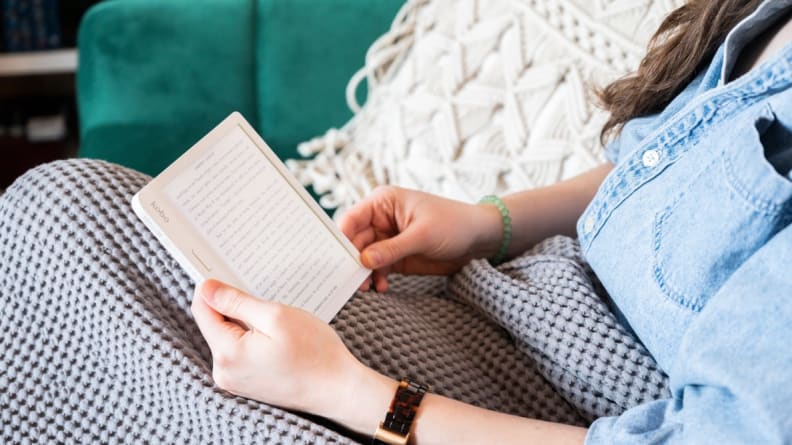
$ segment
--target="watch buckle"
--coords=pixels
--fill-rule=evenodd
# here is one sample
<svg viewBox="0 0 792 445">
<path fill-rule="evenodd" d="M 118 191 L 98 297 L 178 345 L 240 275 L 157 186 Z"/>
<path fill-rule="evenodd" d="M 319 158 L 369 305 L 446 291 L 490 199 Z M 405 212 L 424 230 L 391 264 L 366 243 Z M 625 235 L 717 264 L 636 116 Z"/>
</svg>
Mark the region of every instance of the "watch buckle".
<svg viewBox="0 0 792 445">
<path fill-rule="evenodd" d="M 374 434 L 374 439 L 378 440 L 386 444 L 391 445 L 407 445 L 409 437 L 409 433 L 403 436 L 395 432 L 389 430 L 384 427 L 383 423 L 380 423 L 376 430 Z"/>
</svg>

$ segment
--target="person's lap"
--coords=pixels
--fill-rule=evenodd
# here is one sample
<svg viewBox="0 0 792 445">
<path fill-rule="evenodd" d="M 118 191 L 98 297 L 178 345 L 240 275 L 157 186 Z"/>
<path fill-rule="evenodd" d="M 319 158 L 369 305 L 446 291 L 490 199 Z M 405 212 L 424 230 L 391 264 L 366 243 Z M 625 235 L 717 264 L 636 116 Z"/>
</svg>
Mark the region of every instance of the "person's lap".
<svg viewBox="0 0 792 445">
<path fill-rule="evenodd" d="M 171 441 L 208 440 L 218 434 L 243 439 L 291 437 L 313 442 L 344 440 L 330 430 L 282 410 L 232 396 L 212 386 L 210 354 L 188 310 L 194 284 L 132 213 L 128 200 L 149 178 L 142 174 L 100 161 L 72 160 L 43 165 L 22 176 L 0 199 L 0 285 L 2 312 L 3 367 L 9 372 L 0 375 L 5 417 L 16 412 L 3 429 L 3 437 L 20 432 L 102 438 L 149 433 Z M 550 328 L 530 319 L 532 311 L 549 314 L 555 310 L 544 301 L 537 305 L 530 294 L 556 282 L 556 266 L 570 263 L 560 274 L 576 274 L 575 259 L 546 256 L 540 262 L 514 263 L 510 277 L 480 264 L 469 266 L 449 282 L 439 278 L 396 277 L 388 294 L 357 293 L 331 323 L 358 359 L 392 377 L 408 376 L 431 384 L 435 392 L 488 408 L 524 416 L 581 424 L 585 419 L 624 408 L 621 404 L 575 402 L 576 409 L 560 395 L 580 394 L 578 378 L 592 380 L 574 353 L 556 361 L 543 347 L 559 347 L 569 333 L 539 332 Z M 665 381 L 649 357 L 646 364 L 650 377 L 647 381 L 661 392 Z M 572 287 L 583 295 L 595 295 L 582 277 Z M 534 283 L 519 274 L 529 270 L 540 274 Z M 495 281 L 483 287 L 473 282 L 483 276 Z M 541 334 L 558 342 L 531 342 Z M 632 358 L 645 359 L 642 350 L 634 349 Z"/>
</svg>

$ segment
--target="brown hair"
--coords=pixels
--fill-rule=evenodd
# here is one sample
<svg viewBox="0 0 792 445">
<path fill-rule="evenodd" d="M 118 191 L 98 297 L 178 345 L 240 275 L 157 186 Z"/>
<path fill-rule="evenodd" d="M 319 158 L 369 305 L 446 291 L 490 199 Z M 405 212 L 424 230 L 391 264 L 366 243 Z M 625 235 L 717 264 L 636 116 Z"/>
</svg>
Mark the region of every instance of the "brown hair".
<svg viewBox="0 0 792 445">
<path fill-rule="evenodd" d="M 633 118 L 658 113 L 706 66 L 731 28 L 757 8 L 761 0 L 689 0 L 686 4 L 671 12 L 661 24 L 649 43 L 647 53 L 636 71 L 595 92 L 602 107 L 611 113 L 600 135 L 603 144 L 611 135 L 617 135 L 624 123 Z"/>
</svg>

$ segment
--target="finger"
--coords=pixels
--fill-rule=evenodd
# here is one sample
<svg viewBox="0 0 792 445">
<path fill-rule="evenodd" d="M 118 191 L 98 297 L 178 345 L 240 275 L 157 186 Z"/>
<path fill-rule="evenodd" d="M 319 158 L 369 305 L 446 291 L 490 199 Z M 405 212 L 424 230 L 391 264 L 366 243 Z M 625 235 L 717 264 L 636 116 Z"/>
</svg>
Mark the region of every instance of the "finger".
<svg viewBox="0 0 792 445">
<path fill-rule="evenodd" d="M 371 277 L 369 277 L 359 286 L 358 290 L 365 292 L 369 290 L 372 282 Z"/>
<path fill-rule="evenodd" d="M 387 276 L 390 270 L 386 269 L 380 269 L 375 271 L 373 275 L 374 288 L 375 288 L 377 292 L 383 293 L 387 291 L 388 287 L 388 283 Z"/>
<path fill-rule="evenodd" d="M 235 323 L 229 321 L 220 313 L 216 311 L 207 304 L 200 292 L 200 286 L 197 286 L 194 296 L 191 309 L 197 325 L 202 334 L 214 355 L 219 351 L 228 351 L 236 347 L 240 338 L 245 334 L 245 330 Z"/>
<path fill-rule="evenodd" d="M 376 233 L 373 227 L 369 227 L 369 228 L 357 233 L 352 240 L 353 244 L 358 251 L 362 250 L 376 239 Z"/>
<path fill-rule="evenodd" d="M 371 227 L 371 222 L 373 211 L 370 199 L 366 199 L 345 212 L 339 219 L 339 227 L 347 238 L 354 241 L 357 234 Z"/>
<path fill-rule="evenodd" d="M 361 261 L 365 267 L 372 269 L 379 269 L 390 265 L 412 255 L 419 253 L 423 247 L 421 240 L 421 229 L 414 227 L 409 227 L 403 232 L 391 238 L 387 238 L 372 244 L 365 248 L 361 254 Z"/>
<path fill-rule="evenodd" d="M 391 272 L 392 266 L 386 266 L 382 268 L 374 270 L 371 275 L 371 287 L 377 292 L 384 292 L 388 289 L 387 278 L 388 274 Z"/>
<path fill-rule="evenodd" d="M 339 226 L 343 233 L 351 240 L 356 234 L 373 226 L 378 225 L 378 219 L 380 225 L 390 226 L 390 221 L 393 216 L 393 211 L 383 211 L 384 208 L 392 208 L 392 202 L 398 194 L 399 188 L 392 186 L 378 186 L 365 198 L 342 214 L 339 219 Z"/>
<path fill-rule="evenodd" d="M 236 288 L 216 280 L 208 279 L 201 286 L 201 292 L 204 300 L 214 310 L 227 317 L 239 320 L 266 334 L 272 331 L 273 325 L 272 321 L 274 313 L 280 309 L 278 303 L 258 299 Z"/>
</svg>

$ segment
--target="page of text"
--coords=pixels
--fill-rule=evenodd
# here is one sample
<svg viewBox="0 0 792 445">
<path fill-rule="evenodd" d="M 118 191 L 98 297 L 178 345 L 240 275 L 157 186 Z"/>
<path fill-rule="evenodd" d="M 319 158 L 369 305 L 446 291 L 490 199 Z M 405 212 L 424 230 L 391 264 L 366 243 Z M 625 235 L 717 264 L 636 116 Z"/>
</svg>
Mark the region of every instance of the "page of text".
<svg viewBox="0 0 792 445">
<path fill-rule="evenodd" d="M 361 269 L 358 263 L 313 212 L 241 128 L 236 127 L 204 154 L 197 162 L 166 186 L 165 192 L 219 256 L 243 282 L 242 286 L 254 295 L 275 300 L 316 313 L 330 300 L 340 286 Z"/>
</svg>

